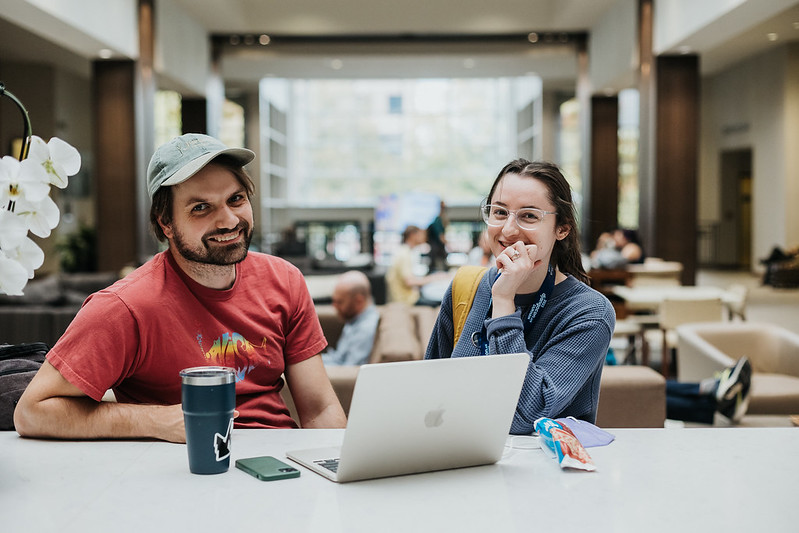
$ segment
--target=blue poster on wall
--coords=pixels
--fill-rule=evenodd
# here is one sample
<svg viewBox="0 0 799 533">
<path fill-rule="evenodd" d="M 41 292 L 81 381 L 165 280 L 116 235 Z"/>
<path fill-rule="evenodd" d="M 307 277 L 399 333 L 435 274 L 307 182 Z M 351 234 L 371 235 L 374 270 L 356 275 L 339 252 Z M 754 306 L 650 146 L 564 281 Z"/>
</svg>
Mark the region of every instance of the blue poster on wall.
<svg viewBox="0 0 799 533">
<path fill-rule="evenodd" d="M 375 211 L 375 230 L 383 232 L 394 232 L 401 233 L 407 226 L 412 225 L 425 229 L 433 221 L 440 211 L 440 198 L 437 194 L 418 192 L 408 192 L 399 194 L 393 194 L 380 197 Z"/>
</svg>

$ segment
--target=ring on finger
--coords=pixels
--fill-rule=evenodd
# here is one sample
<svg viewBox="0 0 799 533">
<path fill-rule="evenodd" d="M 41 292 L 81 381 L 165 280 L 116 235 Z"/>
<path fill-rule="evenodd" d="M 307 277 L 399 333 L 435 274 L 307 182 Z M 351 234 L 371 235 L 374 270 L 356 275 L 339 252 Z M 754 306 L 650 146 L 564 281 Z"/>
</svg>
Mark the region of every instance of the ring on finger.
<svg viewBox="0 0 799 533">
<path fill-rule="evenodd" d="M 511 260 L 513 260 L 517 259 L 520 255 L 519 251 L 514 249 L 512 251 L 512 255 L 510 256 Z"/>
</svg>

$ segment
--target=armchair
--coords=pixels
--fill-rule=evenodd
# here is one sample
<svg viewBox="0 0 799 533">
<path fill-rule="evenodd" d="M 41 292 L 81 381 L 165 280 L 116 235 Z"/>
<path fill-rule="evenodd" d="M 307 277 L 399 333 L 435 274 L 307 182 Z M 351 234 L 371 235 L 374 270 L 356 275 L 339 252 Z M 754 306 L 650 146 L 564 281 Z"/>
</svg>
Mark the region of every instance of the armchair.
<svg viewBox="0 0 799 533">
<path fill-rule="evenodd" d="M 745 356 L 750 360 L 753 371 L 748 414 L 799 414 L 799 335 L 788 330 L 771 324 L 756 323 L 728 322 L 683 325 L 677 328 L 678 342 L 678 380 L 683 381 L 699 381 L 732 364 L 740 357 Z"/>
</svg>

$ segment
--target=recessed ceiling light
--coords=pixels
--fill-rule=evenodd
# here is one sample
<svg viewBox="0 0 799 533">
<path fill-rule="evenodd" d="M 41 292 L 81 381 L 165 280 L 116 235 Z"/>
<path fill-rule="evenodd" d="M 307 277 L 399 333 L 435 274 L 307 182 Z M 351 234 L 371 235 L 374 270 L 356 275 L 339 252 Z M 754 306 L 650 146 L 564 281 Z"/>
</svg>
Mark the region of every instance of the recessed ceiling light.
<svg viewBox="0 0 799 533">
<path fill-rule="evenodd" d="M 271 38 L 267 35 L 266 34 L 262 34 L 259 38 L 259 43 L 262 45 L 267 45 L 271 42 Z"/>
<path fill-rule="evenodd" d="M 539 38 L 538 34 L 534 32 L 532 32 L 528 34 L 528 41 L 532 43 L 534 43 L 538 42 Z"/>
<path fill-rule="evenodd" d="M 339 70 L 344 67 L 343 66 L 343 61 L 339 59 L 333 59 L 330 64 L 331 68 L 334 70 Z"/>
<path fill-rule="evenodd" d="M 113 53 L 110 49 L 102 49 L 98 51 L 98 56 L 103 59 L 108 59 L 112 57 Z"/>
<path fill-rule="evenodd" d="M 250 35 L 246 35 L 244 38 L 244 44 L 249 46 L 254 44 L 255 40 L 254 36 Z"/>
<path fill-rule="evenodd" d="M 240 44 L 241 39 L 240 36 L 236 35 L 231 35 L 229 39 L 230 44 L 232 45 L 236 45 Z"/>
<path fill-rule="evenodd" d="M 773 42 L 778 40 L 779 37 L 777 33 L 772 32 L 767 34 L 767 38 L 768 40 Z"/>
</svg>

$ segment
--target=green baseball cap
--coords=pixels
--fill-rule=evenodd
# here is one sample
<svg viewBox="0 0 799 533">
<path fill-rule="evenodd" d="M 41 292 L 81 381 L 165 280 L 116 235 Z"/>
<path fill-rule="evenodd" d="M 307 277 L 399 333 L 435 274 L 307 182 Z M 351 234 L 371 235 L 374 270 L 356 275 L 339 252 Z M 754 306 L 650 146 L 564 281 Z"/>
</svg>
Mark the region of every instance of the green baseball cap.
<svg viewBox="0 0 799 533">
<path fill-rule="evenodd" d="M 217 139 L 203 134 L 190 133 L 176 137 L 159 147 L 153 155 L 148 166 L 147 177 L 147 190 L 151 199 L 160 187 L 179 184 L 193 176 L 218 156 L 223 155 L 230 156 L 243 167 L 255 158 L 255 153 L 249 149 L 239 148 L 229 148 Z"/>
</svg>

